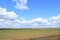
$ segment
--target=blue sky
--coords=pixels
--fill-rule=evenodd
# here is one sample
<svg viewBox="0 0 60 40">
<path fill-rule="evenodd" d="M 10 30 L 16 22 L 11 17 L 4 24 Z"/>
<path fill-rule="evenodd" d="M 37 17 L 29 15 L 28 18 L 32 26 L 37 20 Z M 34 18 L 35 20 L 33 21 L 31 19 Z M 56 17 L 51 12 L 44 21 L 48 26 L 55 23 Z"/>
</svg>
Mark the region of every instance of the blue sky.
<svg viewBox="0 0 60 40">
<path fill-rule="evenodd" d="M 0 10 L 2 10 L 3 9 L 4 11 L 3 11 L 4 13 L 0 12 L 0 19 L 2 20 L 3 19 L 5 23 L 6 21 L 5 19 L 7 19 L 10 20 L 8 23 L 13 22 L 10 19 L 14 19 L 14 22 L 15 22 L 15 20 L 19 20 L 19 22 L 18 23 L 20 23 L 19 25 L 22 25 L 21 27 L 24 25 L 25 26 L 26 25 L 26 28 L 28 25 L 29 27 L 32 26 L 34 24 L 34 25 L 36 24 L 36 25 L 39 25 L 38 27 L 40 27 L 41 24 L 40 23 L 43 23 L 43 25 L 47 26 L 46 25 L 50 25 L 48 27 L 53 26 L 54 27 L 53 25 L 57 25 L 58 23 L 60 23 L 60 0 L 2 0 L 0 1 L 0 7 L 1 9 Z M 11 16 L 9 16 L 10 18 L 5 18 L 5 15 L 4 14 L 5 12 L 7 12 L 7 14 L 8 14 L 8 11 L 10 13 L 12 11 Z M 23 24 L 21 24 L 21 22 L 20 22 L 21 20 L 21 19 Z M 4 26 L 0 25 L 1 27 L 4 27 Z M 12 26 L 12 25 L 7 26 L 7 27 Z M 16 17 L 16 15 L 19 17 L 15 18 Z M 14 15 L 14 17 L 10 17 Z M 6 10 L 4 10 L 4 7 Z M 45 21 L 48 21 L 48 22 L 45 22 Z M 50 24 L 53 23 L 53 25 Z M 1 15 L 1 13 L 3 14 Z M 31 23 L 32 25 L 30 25 Z M 34 28 L 35 26 L 33 26 Z M 31 22 L 34 21 L 34 22 Z M 12 14 L 14 14 L 12 15 Z M 2 16 L 4 16 L 2 17 Z M 42 20 L 44 20 L 42 21 Z M 39 22 L 37 23 L 37 22 Z M 44 23 L 46 23 L 44 24 Z M 58 27 L 60 27 L 58 26 Z M 10 14 L 9 14 L 10 15 Z M 7 16 L 8 16 L 8 15 Z M 3 18 L 4 17 L 4 18 Z M 14 18 L 15 18 L 15 19 Z M 59 21 L 58 21 L 59 20 Z M 2 24 L 2 23 L 1 23 Z M 39 24 L 38 23 L 39 23 Z M 5 25 L 5 24 L 4 24 Z M 7 25 L 8 25 L 8 24 Z M 6 26 L 5 26 L 6 27 Z M 19 26 L 20 27 L 20 26 Z M 44 27 L 43 28 L 44 28 Z"/>
</svg>

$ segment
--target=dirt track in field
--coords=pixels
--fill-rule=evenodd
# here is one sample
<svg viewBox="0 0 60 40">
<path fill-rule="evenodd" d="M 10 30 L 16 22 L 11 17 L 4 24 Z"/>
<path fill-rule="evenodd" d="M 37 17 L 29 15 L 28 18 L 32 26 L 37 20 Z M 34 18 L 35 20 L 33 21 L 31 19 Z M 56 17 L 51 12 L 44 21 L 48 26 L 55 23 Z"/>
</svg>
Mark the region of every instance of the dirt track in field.
<svg viewBox="0 0 60 40">
<path fill-rule="evenodd" d="M 24 39 L 18 39 L 20 38 L 16 39 L 10 39 L 13 40 L 60 40 L 60 35 L 54 35 L 52 36 L 41 37 L 36 38 Z"/>
</svg>

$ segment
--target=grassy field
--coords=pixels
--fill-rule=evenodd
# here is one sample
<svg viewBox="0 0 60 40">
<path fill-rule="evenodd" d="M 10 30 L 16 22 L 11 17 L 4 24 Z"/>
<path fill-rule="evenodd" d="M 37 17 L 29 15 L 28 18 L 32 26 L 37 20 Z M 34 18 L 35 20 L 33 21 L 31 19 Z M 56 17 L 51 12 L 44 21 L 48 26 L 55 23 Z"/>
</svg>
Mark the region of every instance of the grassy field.
<svg viewBox="0 0 60 40">
<path fill-rule="evenodd" d="M 0 40 L 60 40 L 60 29 L 56 28 L 55 29 L 51 28 L 53 29 L 4 29 L 0 30 Z"/>
</svg>

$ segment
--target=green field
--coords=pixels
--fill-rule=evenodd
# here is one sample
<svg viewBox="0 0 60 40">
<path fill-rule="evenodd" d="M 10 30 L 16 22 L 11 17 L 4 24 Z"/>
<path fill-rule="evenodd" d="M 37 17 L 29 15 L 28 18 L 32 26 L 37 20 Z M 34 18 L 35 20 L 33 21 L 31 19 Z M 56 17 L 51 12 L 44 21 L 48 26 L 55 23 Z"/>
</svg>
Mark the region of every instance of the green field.
<svg viewBox="0 0 60 40">
<path fill-rule="evenodd" d="M 60 29 L 56 28 L 55 29 L 51 28 L 53 29 L 49 29 L 45 28 L 47 29 L 3 29 L 1 30 L 0 28 L 0 40 L 60 40 Z"/>
</svg>

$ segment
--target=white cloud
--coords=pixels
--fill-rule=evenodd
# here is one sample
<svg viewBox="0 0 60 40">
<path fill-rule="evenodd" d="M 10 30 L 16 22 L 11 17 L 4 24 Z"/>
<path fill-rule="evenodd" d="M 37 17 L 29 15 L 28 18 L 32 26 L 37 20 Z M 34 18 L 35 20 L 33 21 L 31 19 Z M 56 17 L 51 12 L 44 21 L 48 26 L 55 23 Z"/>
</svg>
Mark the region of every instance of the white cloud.
<svg viewBox="0 0 60 40">
<path fill-rule="evenodd" d="M 16 19 L 19 18 L 17 14 L 13 11 L 8 12 L 6 8 L 4 8 L 0 7 L 0 28 L 21 28 L 22 26 L 27 24 L 27 22 L 24 18 Z"/>
<path fill-rule="evenodd" d="M 20 23 L 19 22 L 14 20 L 15 21 L 8 20 L 0 19 L 0 24 L 1 22 L 0 27 L 1 28 L 20 28 Z"/>
<path fill-rule="evenodd" d="M 51 18 L 49 18 L 50 20 L 55 21 L 60 20 L 60 15 L 56 15 L 58 16 L 54 16 Z"/>
<path fill-rule="evenodd" d="M 47 23 L 49 21 L 46 19 L 40 18 L 39 18 L 32 19 L 32 22 L 38 22 Z"/>
<path fill-rule="evenodd" d="M 14 28 L 12 27 L 16 28 L 14 27 L 18 28 L 19 24 L 20 26 L 18 19 L 17 21 L 18 15 L 13 11 L 8 12 L 6 9 L 7 8 L 4 8 L 0 7 L 0 28 Z"/>
<path fill-rule="evenodd" d="M 54 16 L 48 19 L 50 20 L 52 25 L 54 26 L 52 27 L 59 27 L 60 29 L 60 15 L 56 15 L 58 16 Z"/>
<path fill-rule="evenodd" d="M 25 18 L 20 18 L 18 16 L 14 11 L 10 11 L 9 13 L 6 8 L 2 8 L 2 7 L 0 7 L 0 28 L 20 28 L 23 27 L 24 25 L 27 25 L 28 21 L 27 22 Z M 19 18 L 19 19 L 18 18 Z"/>
<path fill-rule="evenodd" d="M 44 19 L 44 18 L 36 18 L 31 20 L 26 20 L 25 18 L 20 18 L 18 16 L 14 11 L 11 11 L 9 13 L 6 8 L 2 8 L 2 7 L 0 7 L 0 28 L 60 28 L 60 15 L 55 16 L 51 17 L 49 19 Z M 19 18 L 19 19 L 18 19 Z"/>
<path fill-rule="evenodd" d="M 60 28 L 60 16 L 58 15 L 53 18 L 54 17 L 52 17 L 48 19 L 40 18 L 36 18 L 31 20 L 29 24 L 33 27 L 36 28 Z M 55 18 L 56 18 L 56 19 L 55 20 Z"/>
<path fill-rule="evenodd" d="M 49 20 L 48 19 L 38 18 L 34 18 L 36 19 L 32 19 L 31 25 L 35 26 L 37 28 L 43 28 L 48 27 L 49 24 Z"/>
<path fill-rule="evenodd" d="M 7 8 L 4 8 L 0 7 L 0 19 L 4 19 L 13 20 L 17 18 L 18 16 L 15 12 L 11 11 L 9 12 L 5 9 Z"/>
<path fill-rule="evenodd" d="M 15 8 L 21 10 L 28 10 L 29 8 L 27 5 L 27 1 L 29 0 L 12 0 L 16 2 Z"/>
<path fill-rule="evenodd" d="M 54 16 L 48 19 L 53 23 L 54 24 L 55 24 L 59 22 L 60 22 L 60 15 L 56 15 L 58 16 Z"/>
</svg>

